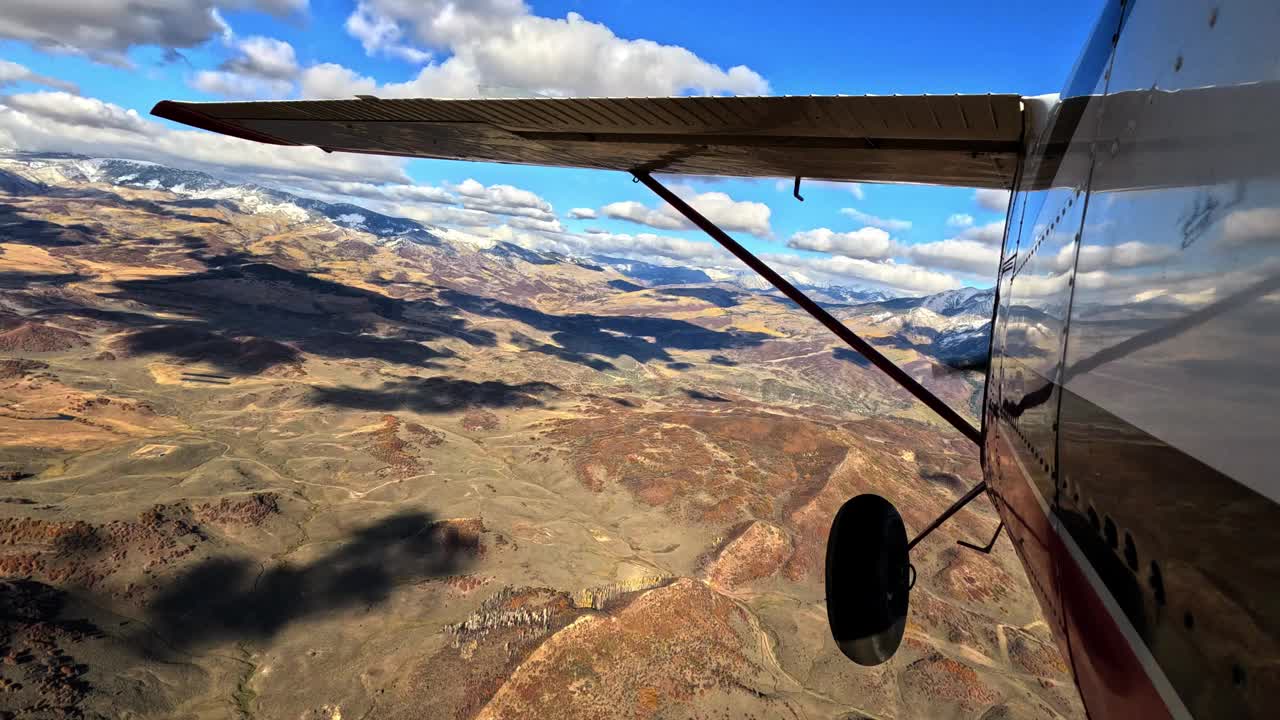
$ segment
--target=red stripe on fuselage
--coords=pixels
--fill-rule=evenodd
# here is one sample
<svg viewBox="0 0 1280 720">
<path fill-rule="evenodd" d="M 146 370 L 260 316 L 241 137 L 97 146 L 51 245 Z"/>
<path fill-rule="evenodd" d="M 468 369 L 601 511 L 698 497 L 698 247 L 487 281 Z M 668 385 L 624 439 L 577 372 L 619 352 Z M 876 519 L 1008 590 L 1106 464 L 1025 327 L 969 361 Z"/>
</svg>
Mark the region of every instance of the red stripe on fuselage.
<svg viewBox="0 0 1280 720">
<path fill-rule="evenodd" d="M 996 442 L 989 444 L 988 471 L 999 476 L 987 478 L 997 500 L 996 504 L 1057 637 L 1061 650 L 1070 660 L 1083 702 L 1092 720 L 1158 720 L 1189 717 L 1175 694 L 1168 702 L 1155 685 L 1164 684 L 1166 695 L 1174 692 L 1146 648 L 1134 646 L 1142 642 L 1064 527 L 1050 516 L 1048 508 L 1007 437 L 1007 427 L 999 421 Z"/>
</svg>

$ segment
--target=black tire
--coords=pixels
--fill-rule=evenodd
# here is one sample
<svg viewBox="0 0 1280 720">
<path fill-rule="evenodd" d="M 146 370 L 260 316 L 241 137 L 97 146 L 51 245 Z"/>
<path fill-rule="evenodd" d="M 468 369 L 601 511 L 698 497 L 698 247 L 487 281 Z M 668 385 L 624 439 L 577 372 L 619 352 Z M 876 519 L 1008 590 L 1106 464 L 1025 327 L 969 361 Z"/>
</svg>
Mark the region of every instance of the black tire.
<svg viewBox="0 0 1280 720">
<path fill-rule="evenodd" d="M 828 540 L 826 559 L 826 595 L 828 619 L 833 637 L 843 653 L 853 661 L 866 666 L 882 664 L 895 653 L 903 637 L 909 605 L 910 577 L 905 526 L 899 513 L 888 500 L 873 494 L 864 494 L 847 501 L 836 514 Z"/>
</svg>

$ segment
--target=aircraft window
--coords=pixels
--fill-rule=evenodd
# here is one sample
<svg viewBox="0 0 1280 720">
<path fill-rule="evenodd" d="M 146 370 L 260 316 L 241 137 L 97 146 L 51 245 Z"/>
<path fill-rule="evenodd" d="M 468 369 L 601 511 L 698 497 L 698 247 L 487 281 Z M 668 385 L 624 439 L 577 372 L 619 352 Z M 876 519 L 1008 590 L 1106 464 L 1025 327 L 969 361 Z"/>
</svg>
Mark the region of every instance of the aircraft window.
<svg viewBox="0 0 1280 720">
<path fill-rule="evenodd" d="M 1137 571 L 1139 563 L 1136 548 L 1131 534 L 1126 530 L 1124 538 L 1124 555 L 1127 563 L 1131 570 Z"/>
<path fill-rule="evenodd" d="M 1184 627 L 1188 630 L 1194 629 L 1195 621 L 1193 613 L 1187 610 L 1184 614 L 1183 622 L 1184 620 Z"/>
<path fill-rule="evenodd" d="M 1111 518 L 1107 516 L 1104 522 L 1104 532 L 1105 538 L 1108 544 L 1113 550 L 1118 548 L 1119 543 L 1117 527 Z"/>
<path fill-rule="evenodd" d="M 1243 688 L 1247 679 L 1246 673 L 1243 667 L 1238 664 L 1234 664 L 1232 667 L 1232 683 L 1238 688 Z"/>
</svg>

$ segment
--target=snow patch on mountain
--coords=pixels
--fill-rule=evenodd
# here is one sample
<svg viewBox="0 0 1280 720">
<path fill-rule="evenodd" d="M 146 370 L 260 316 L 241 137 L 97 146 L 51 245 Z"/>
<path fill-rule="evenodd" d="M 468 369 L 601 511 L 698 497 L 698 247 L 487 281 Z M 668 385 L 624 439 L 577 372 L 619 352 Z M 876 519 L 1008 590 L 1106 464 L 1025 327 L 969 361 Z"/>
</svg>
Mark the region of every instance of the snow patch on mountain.
<svg viewBox="0 0 1280 720">
<path fill-rule="evenodd" d="M 26 166 L 35 180 L 46 181 L 103 183 L 156 190 L 165 190 L 188 198 L 226 201 L 235 204 L 244 212 L 261 215 L 272 215 L 292 223 L 329 221 L 338 226 L 363 231 L 384 239 L 399 238 L 426 244 L 440 245 L 440 239 L 428 227 L 417 221 L 384 215 L 349 203 L 330 203 L 248 183 L 237 184 L 224 181 L 203 172 L 169 167 L 150 162 L 109 158 L 93 158 L 55 153 L 33 154 L 14 151 L 7 158 Z"/>
</svg>

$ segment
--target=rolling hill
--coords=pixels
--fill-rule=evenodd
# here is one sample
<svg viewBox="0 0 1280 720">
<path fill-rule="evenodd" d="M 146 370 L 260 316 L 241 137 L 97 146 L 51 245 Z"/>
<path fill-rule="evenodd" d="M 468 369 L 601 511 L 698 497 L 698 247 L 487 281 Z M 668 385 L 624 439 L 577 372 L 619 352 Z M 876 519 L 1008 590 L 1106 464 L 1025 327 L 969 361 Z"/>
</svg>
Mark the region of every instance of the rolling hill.
<svg viewBox="0 0 1280 720">
<path fill-rule="evenodd" d="M 1083 717 L 1067 667 L 1058 655 L 1012 547 L 1003 540 L 989 558 L 960 551 L 952 541 L 988 537 L 998 517 L 977 502 L 920 547 L 907 642 L 890 664 L 867 670 L 845 661 L 827 635 L 822 588 L 823 545 L 832 514 L 850 495 L 872 491 L 891 497 L 917 529 L 980 478 L 975 450 L 789 304 L 751 284 L 618 258 L 573 258 L 511 245 L 451 243 L 431 227 L 361 208 L 132 161 L 18 154 L 0 159 L 0 699 L 0 716 L 253 718 L 824 717 Z M 982 374 L 943 366 L 938 358 L 972 357 L 985 336 L 991 297 L 975 291 L 923 298 L 881 298 L 828 288 L 822 301 L 955 407 L 967 410 L 981 390 Z"/>
</svg>

